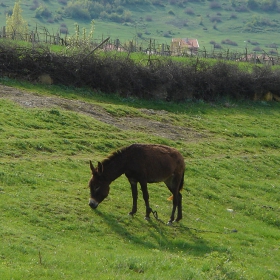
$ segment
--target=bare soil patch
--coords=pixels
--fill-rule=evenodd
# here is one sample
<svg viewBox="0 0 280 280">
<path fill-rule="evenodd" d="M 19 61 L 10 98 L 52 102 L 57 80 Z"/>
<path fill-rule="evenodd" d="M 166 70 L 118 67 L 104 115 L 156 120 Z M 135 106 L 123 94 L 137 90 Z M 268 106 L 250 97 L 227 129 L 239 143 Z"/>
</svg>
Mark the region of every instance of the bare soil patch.
<svg viewBox="0 0 280 280">
<path fill-rule="evenodd" d="M 91 116 L 91 117 L 107 124 L 112 125 L 120 129 L 125 130 L 144 131 L 153 135 L 173 140 L 197 141 L 199 139 L 206 137 L 206 134 L 199 133 L 190 128 L 174 126 L 169 122 L 161 122 L 142 117 L 116 117 L 108 113 L 105 109 L 100 106 L 77 100 L 74 100 L 51 96 L 44 96 L 34 93 L 19 90 L 15 88 L 3 85 L 0 85 L 0 98 L 3 98 L 11 100 L 27 108 L 60 108 Z M 161 109 L 160 111 L 147 109 L 140 109 L 147 115 L 160 115 L 167 114 L 169 113 Z"/>
</svg>

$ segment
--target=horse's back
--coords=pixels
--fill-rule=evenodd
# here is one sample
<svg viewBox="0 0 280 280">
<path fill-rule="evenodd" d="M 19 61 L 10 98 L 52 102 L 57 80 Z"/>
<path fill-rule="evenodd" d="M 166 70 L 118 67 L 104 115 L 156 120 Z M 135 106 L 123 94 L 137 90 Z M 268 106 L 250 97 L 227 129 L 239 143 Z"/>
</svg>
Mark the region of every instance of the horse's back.
<svg viewBox="0 0 280 280">
<path fill-rule="evenodd" d="M 146 177 L 148 182 L 157 182 L 162 181 L 166 178 L 173 176 L 183 176 L 185 167 L 184 159 L 180 152 L 174 148 L 167 146 L 163 145 L 151 144 L 134 144 L 129 146 L 127 150 L 127 166 L 128 172 L 133 170 L 139 174 L 141 174 Z"/>
</svg>

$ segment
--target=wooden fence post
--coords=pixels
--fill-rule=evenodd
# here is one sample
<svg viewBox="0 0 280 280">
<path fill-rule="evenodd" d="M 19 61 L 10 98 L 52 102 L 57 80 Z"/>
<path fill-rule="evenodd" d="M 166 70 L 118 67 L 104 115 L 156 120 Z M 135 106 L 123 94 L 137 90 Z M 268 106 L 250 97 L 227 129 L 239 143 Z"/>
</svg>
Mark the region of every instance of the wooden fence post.
<svg viewBox="0 0 280 280">
<path fill-rule="evenodd" d="M 6 28 L 7 27 L 3 26 L 3 38 L 6 38 Z"/>
<path fill-rule="evenodd" d="M 56 45 L 59 45 L 60 40 L 59 33 L 57 33 L 56 36 Z"/>
<path fill-rule="evenodd" d="M 33 31 L 31 31 L 31 34 L 30 39 L 32 44 L 32 48 L 34 51 L 35 43 L 35 35 Z"/>
<path fill-rule="evenodd" d="M 165 54 L 164 53 L 164 49 L 165 45 L 163 44 L 161 44 L 161 55 Z"/>
</svg>

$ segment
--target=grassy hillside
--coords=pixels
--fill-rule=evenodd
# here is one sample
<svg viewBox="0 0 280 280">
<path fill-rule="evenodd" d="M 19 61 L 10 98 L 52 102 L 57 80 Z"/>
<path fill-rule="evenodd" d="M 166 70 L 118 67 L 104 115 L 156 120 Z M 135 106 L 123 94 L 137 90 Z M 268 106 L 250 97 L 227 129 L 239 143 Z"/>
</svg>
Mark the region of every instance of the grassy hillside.
<svg viewBox="0 0 280 280">
<path fill-rule="evenodd" d="M 208 104 L 203 102 L 178 104 L 159 102 L 152 103 L 139 100 L 105 96 L 85 90 L 54 87 L 34 86 L 24 83 L 14 83 L 8 79 L 0 82 L 36 93 L 31 96 L 15 89 L 0 88 L 0 156 L 1 160 L 0 181 L 0 223 L 0 279 L 87 279 L 91 278 L 108 279 L 242 279 L 279 279 L 279 244 L 280 158 L 279 147 L 280 105 L 276 103 Z M 87 205 L 89 192 L 87 184 L 90 177 L 89 160 L 101 160 L 116 149 L 135 142 L 161 143 L 173 146 L 180 150 L 186 161 L 185 185 L 183 193 L 183 221 L 170 227 L 152 218 L 150 222 L 144 220 L 144 204 L 140 195 L 138 212 L 133 219 L 127 215 L 132 204 L 129 184 L 124 175 L 112 183 L 109 197 L 94 211 Z M 159 218 L 164 222 L 168 221 L 172 205 L 167 199 L 169 193 L 166 187 L 162 183 L 149 185 L 151 207 L 158 212 Z"/>
<path fill-rule="evenodd" d="M 85 26 L 89 31 L 91 18 L 95 20 L 95 38 L 101 39 L 101 37 L 110 36 L 114 39 L 118 38 L 123 42 L 130 40 L 137 40 L 138 44 L 144 44 L 151 38 L 157 40 L 157 44 L 162 43 L 170 45 L 171 37 L 197 38 L 201 48 L 205 48 L 209 51 L 213 50 L 214 45 L 221 50 L 231 49 L 244 52 L 246 47 L 251 53 L 253 50 L 271 52 L 276 55 L 280 43 L 278 34 L 280 26 L 279 16 L 280 6 L 280 1 L 243 0 L 227 1 L 222 0 L 210 1 L 165 1 L 161 0 L 153 1 L 83 1 L 51 0 L 47 1 L 31 0 L 22 1 L 23 16 L 33 29 L 36 25 L 43 30 L 44 26 L 51 33 L 68 31 L 72 36 L 75 32 L 74 23 L 78 23 L 81 29 Z M 6 21 L 5 13 L 11 13 L 14 3 L 9 0 L 3 0 L 1 6 L 0 22 L 2 27 Z"/>
</svg>

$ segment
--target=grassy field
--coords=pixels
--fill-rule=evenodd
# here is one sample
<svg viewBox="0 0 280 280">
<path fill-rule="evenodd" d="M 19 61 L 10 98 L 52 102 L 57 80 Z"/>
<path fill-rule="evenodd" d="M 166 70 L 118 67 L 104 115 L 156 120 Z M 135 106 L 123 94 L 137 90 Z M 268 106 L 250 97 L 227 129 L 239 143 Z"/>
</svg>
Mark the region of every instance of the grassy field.
<svg viewBox="0 0 280 280">
<path fill-rule="evenodd" d="M 147 47 L 150 39 L 155 39 L 157 44 L 171 44 L 171 38 L 194 38 L 198 39 L 201 51 L 205 49 L 209 52 L 213 51 L 213 42 L 220 45 L 223 49 L 217 51 L 225 51 L 240 52 L 245 53 L 245 47 L 250 54 L 257 45 L 260 49 L 260 53 L 264 50 L 268 53 L 272 49 L 277 52 L 271 45 L 275 44 L 279 47 L 279 10 L 267 11 L 259 8 L 255 10 L 248 9 L 244 12 L 236 11 L 236 7 L 244 5 L 246 1 L 226 1 L 218 0 L 216 1 L 221 7 L 216 9 L 211 8 L 211 1 L 184 1 L 183 6 L 171 5 L 169 1 L 162 1 L 165 5 L 131 4 L 133 5 L 124 4 L 122 8 L 131 14 L 131 22 L 122 22 L 118 23 L 100 18 L 94 18 L 95 22 L 95 29 L 94 38 L 100 40 L 109 36 L 114 40 L 118 38 L 122 44 L 132 40 Z M 73 18 L 66 16 L 64 12 L 69 1 L 64 1 L 50 0 L 41 2 L 31 0 L 27 0 L 21 3 L 21 7 L 23 11 L 23 17 L 29 24 L 30 30 L 34 30 L 36 26 L 40 32 L 44 32 L 45 27 L 51 34 L 55 34 L 60 31 L 61 26 L 66 26 L 70 35 L 75 35 L 75 23 L 78 23 L 81 31 L 85 27 L 89 33 L 90 27 L 90 20 L 85 20 L 82 18 Z M 15 2 L 8 0 L 3 0 L 0 15 L 0 20 L 1 26 L 6 26 L 6 13 L 12 11 Z M 48 12 L 48 16 L 36 18 L 36 9 L 34 9 L 35 4 L 46 8 Z M 227 39 L 237 44 L 235 45 L 222 44 L 222 41 Z M 280 2 L 277 1 L 279 8 Z"/>
<path fill-rule="evenodd" d="M 195 279 L 279 279 L 280 201 L 279 183 L 280 167 L 280 103 L 240 103 L 224 102 L 215 104 L 186 102 L 179 104 L 128 99 L 94 93 L 89 91 L 55 87 L 37 86 L 5 80 L 0 82 L 36 93 L 37 97 L 62 97 L 98 106 L 113 118 L 127 122 L 136 118 L 149 122 L 158 122 L 158 129 L 164 125 L 177 126 L 178 137 L 168 137 L 170 131 L 166 131 L 167 138 L 141 126 L 119 128 L 86 115 L 59 107 L 43 108 L 29 108 L 23 107 L 7 98 L 0 98 L 0 221 L 0 279 Z M 172 203 L 166 199 L 171 195 L 162 183 L 149 185 L 151 207 L 156 210 L 162 223 L 153 218 L 149 222 L 144 220 L 145 208 L 140 195 L 138 212 L 133 219 L 128 216 L 132 203 L 129 185 L 124 175 L 112 183 L 109 197 L 94 212 L 88 205 L 89 190 L 87 184 L 90 177 L 89 160 L 96 162 L 120 147 L 136 142 L 168 144 L 180 150 L 186 161 L 185 184 L 183 195 L 183 220 L 171 227 L 165 225 L 170 216 Z M 182 139 L 179 134 L 188 131 Z"/>
</svg>

